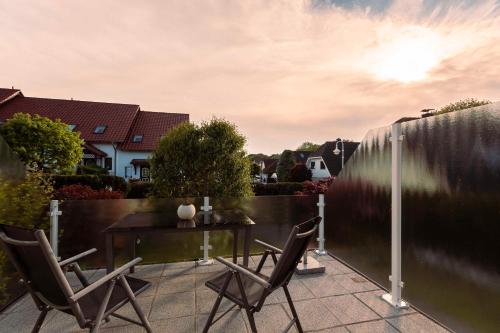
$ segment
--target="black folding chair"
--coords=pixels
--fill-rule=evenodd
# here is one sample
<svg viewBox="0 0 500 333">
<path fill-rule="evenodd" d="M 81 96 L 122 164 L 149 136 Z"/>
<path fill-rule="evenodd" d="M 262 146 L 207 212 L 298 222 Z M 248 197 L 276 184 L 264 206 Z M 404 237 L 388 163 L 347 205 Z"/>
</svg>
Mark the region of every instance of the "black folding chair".
<svg viewBox="0 0 500 333">
<path fill-rule="evenodd" d="M 97 249 L 92 249 L 62 261 L 57 260 L 43 231 L 39 230 L 32 230 L 0 224 L 0 239 L 7 255 L 21 276 L 21 281 L 27 288 L 38 308 L 41 312 L 32 331 L 38 333 L 49 310 L 55 309 L 75 316 L 80 328 L 87 328 L 92 332 L 98 332 L 103 320 L 109 321 L 110 315 L 144 327 L 148 333 L 152 333 L 152 328 L 137 302 L 136 296 L 152 285 L 148 282 L 125 275 L 128 269 L 143 259 L 137 258 L 90 284 L 85 277 L 76 261 L 95 252 Z M 140 322 L 115 313 L 120 307 L 130 302 L 138 315 Z M 83 287 L 75 293 L 71 287 L 65 275 L 66 271 L 74 271 Z"/>
<path fill-rule="evenodd" d="M 226 265 L 229 269 L 206 282 L 206 286 L 219 293 L 205 326 L 203 332 L 206 333 L 213 324 L 220 319 L 236 306 L 245 309 L 252 331 L 257 332 L 253 313 L 260 311 L 267 297 L 274 291 L 282 287 L 285 294 L 293 316 L 292 320 L 285 329 L 285 333 L 295 324 L 299 332 L 303 332 L 300 322 L 289 292 L 287 286 L 297 266 L 304 254 L 310 241 L 314 235 L 321 220 L 319 216 L 293 227 L 283 250 L 277 248 L 258 240 L 255 241 L 266 248 L 256 270 L 230 262 L 221 257 L 215 258 L 220 262 Z M 236 304 L 214 320 L 215 315 L 221 302 L 224 297 Z M 269 278 L 260 272 L 269 254 L 271 256 L 275 266 Z M 281 254 L 279 261 L 276 254 Z"/>
</svg>

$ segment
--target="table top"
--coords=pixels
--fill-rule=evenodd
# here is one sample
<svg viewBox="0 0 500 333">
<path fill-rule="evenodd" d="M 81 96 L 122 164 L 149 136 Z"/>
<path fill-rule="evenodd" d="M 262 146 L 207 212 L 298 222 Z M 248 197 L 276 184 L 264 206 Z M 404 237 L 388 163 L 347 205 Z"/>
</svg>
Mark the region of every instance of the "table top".
<svg viewBox="0 0 500 333">
<path fill-rule="evenodd" d="M 255 224 L 246 214 L 239 210 L 219 210 L 207 212 L 198 212 L 192 220 L 180 220 L 176 212 L 139 212 L 128 215 L 104 230 L 104 232 L 117 232 L 159 230 L 170 232 L 214 230 L 242 228 L 242 227 L 251 226 Z"/>
</svg>

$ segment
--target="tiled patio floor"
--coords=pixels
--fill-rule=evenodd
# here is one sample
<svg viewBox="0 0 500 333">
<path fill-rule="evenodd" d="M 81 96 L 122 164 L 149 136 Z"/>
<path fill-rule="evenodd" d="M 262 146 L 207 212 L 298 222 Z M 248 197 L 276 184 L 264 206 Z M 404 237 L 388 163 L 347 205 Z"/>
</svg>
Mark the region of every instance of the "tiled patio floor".
<svg viewBox="0 0 500 333">
<path fill-rule="evenodd" d="M 317 275 L 301 276 L 294 276 L 290 284 L 290 291 L 303 327 L 305 331 L 324 332 L 447 332 L 444 328 L 412 309 L 397 311 L 379 298 L 384 292 L 375 285 L 331 257 L 325 256 L 319 259 L 326 265 L 326 273 Z M 218 263 L 211 266 L 196 266 L 194 262 L 185 262 L 142 266 L 139 267 L 134 275 L 149 280 L 153 283 L 153 287 L 139 296 L 140 303 L 151 323 L 155 332 L 201 332 L 203 328 L 208 314 L 215 300 L 216 294 L 204 286 L 204 281 L 224 268 Z M 256 314 L 256 322 L 259 332 L 267 333 L 283 331 L 291 317 L 284 293 L 280 291 L 271 294 L 261 312 Z M 24 297 L 0 315 L 0 332 L 30 332 L 38 314 L 30 297 Z M 85 332 L 77 326 L 74 317 L 52 310 L 40 332 Z M 243 311 L 233 310 L 217 323 L 209 332 L 250 332 L 246 317 Z M 142 328 L 113 317 L 110 322 L 102 325 L 102 333 L 118 332 L 122 333 L 145 332 Z M 131 305 L 120 309 L 120 313 L 135 318 Z M 104 271 L 87 271 L 92 281 L 103 275 Z M 263 268 L 263 274 L 269 273 L 273 268 L 270 259 Z M 218 311 L 223 311 L 228 308 L 229 302 L 225 299 Z M 250 265 L 254 265 L 259 257 L 252 257 Z M 77 280 L 71 276 L 72 285 L 77 286 Z"/>
</svg>

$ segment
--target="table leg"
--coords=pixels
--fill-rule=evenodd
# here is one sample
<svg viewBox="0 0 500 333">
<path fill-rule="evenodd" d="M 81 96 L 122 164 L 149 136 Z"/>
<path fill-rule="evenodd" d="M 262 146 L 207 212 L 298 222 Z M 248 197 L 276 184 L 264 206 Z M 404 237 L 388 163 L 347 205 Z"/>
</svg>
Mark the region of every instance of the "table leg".
<svg viewBox="0 0 500 333">
<path fill-rule="evenodd" d="M 244 266 L 248 266 L 250 250 L 251 229 L 251 228 L 252 227 L 245 227 L 245 231 L 243 249 L 243 264 Z"/>
<path fill-rule="evenodd" d="M 106 247 L 106 270 L 108 274 L 114 270 L 114 263 L 113 242 L 113 234 L 111 233 L 106 233 L 105 239 Z"/>
<path fill-rule="evenodd" d="M 238 240 L 239 236 L 238 229 L 234 228 L 236 229 L 233 229 L 233 263 L 237 264 L 238 248 Z"/>
<path fill-rule="evenodd" d="M 128 237 L 130 237 L 129 242 L 129 252 L 130 260 L 132 260 L 136 258 L 136 235 L 134 234 L 132 234 Z M 129 270 L 130 274 L 134 273 L 135 271 L 135 266 L 131 266 Z"/>
</svg>

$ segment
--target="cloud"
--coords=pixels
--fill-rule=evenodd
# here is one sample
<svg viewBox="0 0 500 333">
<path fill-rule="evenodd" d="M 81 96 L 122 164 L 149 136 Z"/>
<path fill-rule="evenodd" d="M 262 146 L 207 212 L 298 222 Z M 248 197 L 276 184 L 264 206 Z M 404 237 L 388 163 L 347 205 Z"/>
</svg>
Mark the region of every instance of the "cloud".
<svg viewBox="0 0 500 333">
<path fill-rule="evenodd" d="M 500 16 L 496 1 L 472 2 L 393 1 L 377 7 L 366 0 L 349 7 L 335 1 L 319 6 L 319 2 L 250 0 L 246 1 L 152 1 L 148 2 L 98 1 L 0 1 L 0 29 L 2 36 L 0 86 L 16 86 L 29 96 L 86 99 L 140 104 L 144 110 L 190 113 L 192 120 L 199 121 L 218 116 L 233 121 L 248 138 L 248 150 L 252 152 L 274 152 L 297 147 L 303 140 L 321 142 L 339 137 L 361 139 L 368 129 L 386 125 L 402 116 L 417 115 L 421 108 L 438 107 L 466 96 L 499 100 L 500 74 Z M 406 83 L 393 78 L 410 77 Z M 416 66 L 408 66 L 409 58 Z"/>
</svg>

